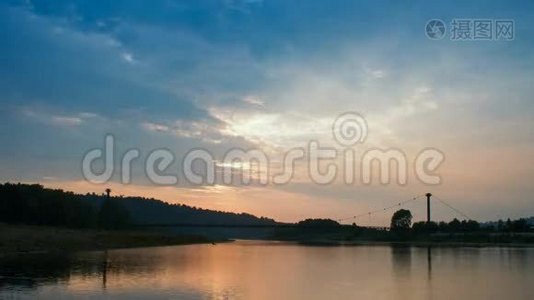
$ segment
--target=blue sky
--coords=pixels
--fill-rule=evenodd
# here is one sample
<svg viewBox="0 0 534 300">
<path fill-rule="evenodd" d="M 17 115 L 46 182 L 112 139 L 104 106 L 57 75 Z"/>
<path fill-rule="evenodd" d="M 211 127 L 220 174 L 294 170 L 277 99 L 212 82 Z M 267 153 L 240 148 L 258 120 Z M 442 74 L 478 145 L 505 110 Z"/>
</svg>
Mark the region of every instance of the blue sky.
<svg viewBox="0 0 534 300">
<path fill-rule="evenodd" d="M 533 137 L 534 3 L 527 1 L 269 1 L 112 1 L 1 1 L 0 6 L 0 135 L 3 141 L 0 146 L 0 180 L 32 182 L 79 191 L 100 191 L 105 187 L 84 182 L 80 169 L 82 157 L 89 150 L 102 145 L 106 132 L 116 136 L 118 152 L 136 147 L 145 155 L 155 148 L 168 148 L 181 157 L 191 148 L 206 148 L 219 156 L 232 147 L 257 148 L 272 151 L 303 145 L 310 137 L 328 143 L 332 137 L 322 134 L 339 113 L 356 110 L 367 118 L 370 130 L 367 147 L 401 148 L 410 158 L 425 147 L 439 148 L 447 158 L 440 170 L 444 183 L 430 189 L 481 220 L 534 214 L 531 179 L 534 174 Z M 296 220 L 306 216 L 341 217 L 348 213 L 366 211 L 426 192 L 430 188 L 412 181 L 407 186 L 318 186 L 304 180 L 283 186 L 251 187 L 192 187 L 182 184 L 171 187 L 154 187 L 143 175 L 142 164 L 134 165 L 134 183 L 127 186 L 120 185 L 116 176 L 109 185 L 124 194 L 139 194 L 210 208 L 247 211 L 284 220 Z M 455 18 L 515 20 L 514 41 L 472 41 L 430 40 L 423 34 L 426 21 L 437 18 L 449 23 Z M 383 225 L 388 216 L 363 222 Z M 436 208 L 439 217 L 446 219 L 454 215 Z"/>
</svg>

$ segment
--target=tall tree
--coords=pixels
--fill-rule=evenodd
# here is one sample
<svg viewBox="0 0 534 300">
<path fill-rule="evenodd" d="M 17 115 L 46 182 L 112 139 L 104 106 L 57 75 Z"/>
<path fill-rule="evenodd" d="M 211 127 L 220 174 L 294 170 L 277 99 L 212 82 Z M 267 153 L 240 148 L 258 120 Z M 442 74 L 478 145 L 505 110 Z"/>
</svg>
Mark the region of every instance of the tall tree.
<svg viewBox="0 0 534 300">
<path fill-rule="evenodd" d="M 412 221 L 412 215 L 410 211 L 404 209 L 400 209 L 394 213 L 391 219 L 391 223 L 390 227 L 392 231 L 406 231 L 410 228 Z"/>
</svg>

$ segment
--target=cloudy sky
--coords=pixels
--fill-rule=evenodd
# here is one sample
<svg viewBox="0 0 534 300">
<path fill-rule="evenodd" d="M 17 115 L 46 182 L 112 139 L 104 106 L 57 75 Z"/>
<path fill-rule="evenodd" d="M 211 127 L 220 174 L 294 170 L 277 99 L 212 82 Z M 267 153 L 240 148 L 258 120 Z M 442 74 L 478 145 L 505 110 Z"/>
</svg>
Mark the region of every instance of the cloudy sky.
<svg viewBox="0 0 534 300">
<path fill-rule="evenodd" d="M 287 222 L 309 217 L 343 218 L 405 201 L 429 191 L 479 221 L 534 215 L 534 99 L 534 3 L 527 1 L 418 1 L 283 1 L 271 0 L 179 1 L 113 1 L 107 5 L 96 1 L 46 1 L 28 0 L 0 2 L 0 181 L 29 182 L 81 192 L 99 192 L 110 186 L 116 194 L 145 196 L 212 209 L 244 211 Z M 321 186 L 308 179 L 305 163 L 296 164 L 294 180 L 285 185 L 234 184 L 190 185 L 179 174 L 181 158 L 191 149 L 205 149 L 214 155 L 218 169 L 229 167 L 221 163 L 224 153 L 233 148 L 262 150 L 269 155 L 272 170 L 279 170 L 286 150 L 305 146 L 311 140 L 343 150 L 334 140 L 330 129 L 337 116 L 347 111 L 358 112 L 368 121 L 367 140 L 353 147 L 357 154 L 372 148 L 402 150 L 412 170 L 417 153 L 427 148 L 439 149 L 446 158 L 436 171 L 442 180 L 439 185 L 427 186 L 410 173 L 407 184 L 343 184 L 340 180 Z M 81 171 L 82 159 L 89 150 L 103 147 L 106 134 L 115 136 L 117 161 L 126 150 L 136 148 L 142 154 L 133 164 L 131 184 L 122 184 L 119 169 L 107 184 L 87 183 Z M 452 19 L 514 20 L 514 40 L 453 41 L 450 30 Z M 164 173 L 178 175 L 178 183 L 164 186 L 152 183 L 144 172 L 144 162 L 152 150 L 168 148 L 177 158 Z M 425 34 L 425 24 L 431 19 L 443 19 L 448 30 L 442 40 L 430 40 Z M 433 217 L 447 221 L 458 215 L 436 201 Z M 360 224 L 384 225 L 392 212 L 355 220 Z M 423 201 L 409 203 L 416 220 L 425 218 Z"/>
</svg>

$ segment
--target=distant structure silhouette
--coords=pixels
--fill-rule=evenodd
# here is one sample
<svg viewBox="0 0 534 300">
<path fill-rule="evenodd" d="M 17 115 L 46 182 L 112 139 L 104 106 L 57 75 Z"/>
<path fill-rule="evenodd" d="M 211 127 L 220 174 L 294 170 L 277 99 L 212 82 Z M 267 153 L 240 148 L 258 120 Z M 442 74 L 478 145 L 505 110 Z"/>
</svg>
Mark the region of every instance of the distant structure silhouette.
<svg viewBox="0 0 534 300">
<path fill-rule="evenodd" d="M 132 221 L 129 211 L 124 206 L 122 202 L 117 199 L 111 199 L 110 192 L 111 194 L 111 189 L 107 188 L 105 191 L 106 193 L 106 197 L 100 206 L 99 210 L 98 215 L 99 228 L 103 229 L 112 230 L 126 229 L 130 226 Z"/>
<path fill-rule="evenodd" d="M 430 203 L 430 201 L 432 194 L 430 193 L 426 193 L 425 195 L 427 198 L 427 223 L 429 224 L 431 221 Z"/>
</svg>

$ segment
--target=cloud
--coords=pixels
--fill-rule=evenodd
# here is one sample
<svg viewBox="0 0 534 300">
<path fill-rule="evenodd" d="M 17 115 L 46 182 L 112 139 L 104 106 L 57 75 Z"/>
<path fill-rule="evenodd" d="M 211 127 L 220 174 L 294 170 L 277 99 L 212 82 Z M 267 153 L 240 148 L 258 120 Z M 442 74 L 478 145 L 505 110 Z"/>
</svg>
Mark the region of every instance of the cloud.
<svg viewBox="0 0 534 300">
<path fill-rule="evenodd" d="M 55 113 L 51 111 L 51 108 L 38 108 L 24 107 L 20 107 L 15 111 L 18 111 L 23 117 L 32 119 L 39 122 L 51 125 L 54 125 L 62 127 L 75 127 L 79 126 L 92 119 L 101 117 L 97 114 L 88 112 L 84 112 L 69 114 Z"/>
<path fill-rule="evenodd" d="M 257 146 L 264 146 L 270 148 L 288 148 L 292 146 L 302 145 L 313 139 L 324 138 L 325 133 L 330 133 L 330 118 L 320 119 L 314 119 L 301 114 L 290 112 L 282 113 L 250 111 L 245 109 L 238 111 L 230 108 L 224 108 L 212 107 L 209 111 L 213 117 L 219 120 L 225 125 L 219 128 L 220 133 L 226 136 L 237 136 L 243 138 Z"/>
<path fill-rule="evenodd" d="M 99 117 L 99 115 L 95 113 L 87 112 L 82 112 L 78 114 L 81 118 L 88 119 L 95 118 Z"/>
<path fill-rule="evenodd" d="M 126 52 L 124 54 L 123 52 L 121 56 L 122 58 L 122 59 L 128 63 L 133 64 L 137 63 L 137 60 L 134 59 L 133 54 Z"/>
<path fill-rule="evenodd" d="M 224 140 L 225 136 L 217 125 L 209 122 L 191 121 L 177 120 L 173 122 L 169 122 L 165 124 L 149 122 L 145 122 L 141 123 L 141 127 L 147 131 L 170 134 L 176 137 L 194 139 L 213 144 L 219 144 Z"/>
<path fill-rule="evenodd" d="M 81 30 L 63 19 L 43 16 L 20 8 L 2 7 L 0 14 L 5 24 L 0 30 L 3 45 L 2 54 L 4 58 L 1 63 L 0 75 L 11 80 L 1 82 L 4 101 L 17 106 L 20 101 L 84 111 L 88 110 L 110 118 L 129 117 L 124 115 L 134 110 L 141 110 L 145 115 L 157 115 L 162 117 L 187 118 L 206 117 L 208 113 L 197 107 L 189 98 L 174 95 L 159 82 L 155 82 L 153 72 L 149 65 L 139 64 L 132 51 L 126 49 L 125 43 L 112 33 L 106 32 Z M 53 30 L 59 26 L 62 29 L 60 35 Z M 37 47 L 39 52 L 32 51 Z M 131 69 L 135 66 L 135 73 Z"/>
<path fill-rule="evenodd" d="M 265 103 L 264 102 L 260 97 L 251 95 L 246 95 L 242 100 L 242 102 L 249 104 L 253 106 L 264 107 Z"/>
<path fill-rule="evenodd" d="M 140 125 L 146 130 L 156 132 L 169 132 L 171 131 L 170 127 L 169 127 L 165 125 L 152 123 L 150 122 L 145 122 Z"/>
<path fill-rule="evenodd" d="M 77 126 L 83 123 L 83 121 L 82 119 L 78 117 L 58 116 L 52 116 L 51 119 L 53 123 L 62 126 Z"/>
<path fill-rule="evenodd" d="M 375 79 L 379 79 L 383 78 L 387 76 L 387 72 L 383 70 L 379 69 L 375 69 L 367 68 L 365 70 L 368 75 L 372 78 Z"/>
</svg>

